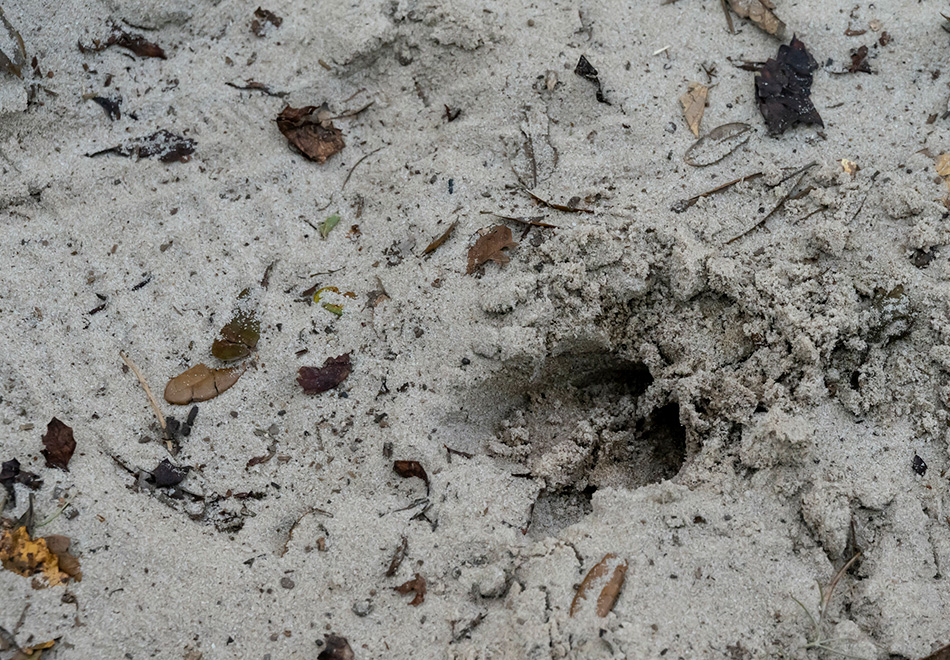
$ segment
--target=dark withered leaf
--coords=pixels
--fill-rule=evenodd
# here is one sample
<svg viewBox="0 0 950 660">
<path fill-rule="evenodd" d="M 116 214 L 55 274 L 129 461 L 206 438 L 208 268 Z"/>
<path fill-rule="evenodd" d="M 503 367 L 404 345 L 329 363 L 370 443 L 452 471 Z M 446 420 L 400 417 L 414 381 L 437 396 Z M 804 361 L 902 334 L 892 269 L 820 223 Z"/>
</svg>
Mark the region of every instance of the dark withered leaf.
<svg viewBox="0 0 950 660">
<path fill-rule="evenodd" d="M 259 7 L 254 11 L 254 18 L 251 23 L 251 30 L 257 37 L 264 37 L 268 29 L 268 25 L 272 25 L 275 29 L 281 26 L 283 19 L 272 12 Z"/>
<path fill-rule="evenodd" d="M 170 462 L 167 458 L 164 458 L 152 472 L 153 481 L 156 486 L 163 487 L 175 486 L 181 482 L 186 476 L 190 468 L 187 466 L 176 466 Z"/>
<path fill-rule="evenodd" d="M 42 485 L 42 481 L 36 474 L 21 469 L 20 462 L 16 459 L 12 459 L 4 462 L 0 466 L 0 483 L 6 490 L 12 505 L 16 504 L 15 490 L 14 485 L 17 483 L 24 485 L 31 489 L 36 489 Z"/>
<path fill-rule="evenodd" d="M 760 110 L 771 134 L 778 135 L 797 123 L 823 126 L 823 122 L 810 98 L 812 79 L 812 72 L 818 68 L 816 61 L 797 37 L 793 37 L 789 45 L 781 45 L 776 59 L 768 59 L 760 69 L 755 79 L 756 94 Z"/>
<path fill-rule="evenodd" d="M 166 59 L 166 55 L 163 49 L 155 43 L 148 41 L 142 34 L 128 33 L 121 29 L 116 27 L 113 31 L 108 40 L 108 45 L 115 45 L 126 49 L 141 57 Z"/>
<path fill-rule="evenodd" d="M 166 59 L 166 55 L 163 49 L 156 44 L 147 40 L 143 35 L 127 32 L 118 26 L 113 25 L 110 35 L 105 41 L 95 39 L 92 44 L 79 43 L 79 52 L 100 52 L 112 46 L 118 46 L 126 49 L 141 57 Z"/>
<path fill-rule="evenodd" d="M 598 102 L 611 105 L 609 101 L 604 96 L 602 83 L 599 78 L 598 70 L 590 63 L 584 55 L 581 55 L 574 70 L 575 74 L 593 83 L 596 87 L 596 98 Z"/>
<path fill-rule="evenodd" d="M 394 587 L 394 590 L 403 595 L 413 593 L 415 597 L 408 604 L 412 606 L 418 606 L 424 603 L 427 589 L 426 579 L 416 572 L 413 579 L 397 587 Z"/>
<path fill-rule="evenodd" d="M 285 107 L 278 116 L 276 120 L 278 128 L 288 141 L 293 146 L 309 159 L 322 164 L 329 158 L 343 149 L 345 145 L 341 131 L 333 126 L 326 104 L 322 106 L 307 106 L 300 108 Z"/>
<path fill-rule="evenodd" d="M 398 460 L 393 463 L 394 472 L 399 476 L 403 478 L 408 478 L 417 477 L 424 481 L 427 487 L 429 486 L 429 479 L 425 470 L 418 461 L 408 460 Z"/>
<path fill-rule="evenodd" d="M 0 49 L 0 68 L 15 76 L 22 78 L 22 68 L 26 65 L 27 60 L 24 42 L 20 34 L 4 15 L 2 8 L 0 8 L 0 20 L 7 34 L 7 38 L 0 41 L 5 46 Z"/>
<path fill-rule="evenodd" d="M 115 121 L 121 118 L 121 111 L 120 107 L 122 100 L 120 97 L 105 97 L 97 96 L 90 99 L 102 107 L 111 120 Z"/>
<path fill-rule="evenodd" d="M 123 144 L 96 152 L 85 154 L 89 157 L 112 154 L 128 157 L 147 158 L 156 158 L 164 162 L 189 162 L 196 146 L 195 141 L 162 129 L 148 136 L 131 140 Z"/>
<path fill-rule="evenodd" d="M 68 464 L 76 448 L 76 443 L 74 439 L 72 429 L 54 416 L 48 425 L 46 434 L 41 438 L 45 449 L 41 452 L 46 459 L 46 466 L 55 467 L 68 471 Z"/>
<path fill-rule="evenodd" d="M 485 233 L 477 239 L 476 243 L 469 249 L 467 274 L 471 274 L 490 260 L 502 265 L 509 262 L 509 256 L 502 250 L 518 246 L 512 239 L 512 231 L 504 225 L 497 225 L 492 227 Z"/>
<path fill-rule="evenodd" d="M 332 634 L 327 634 L 325 637 L 325 648 L 317 655 L 317 660 L 355 660 L 355 656 L 346 638 Z"/>
<path fill-rule="evenodd" d="M 229 322 L 221 329 L 219 338 L 214 341 L 211 349 L 212 355 L 226 362 L 243 358 L 249 355 L 257 346 L 260 336 L 260 323 L 251 304 L 251 294 L 249 289 L 245 289 L 239 294 L 237 306 Z"/>
<path fill-rule="evenodd" d="M 848 73 L 857 73 L 861 72 L 866 73 L 872 73 L 869 63 L 867 60 L 868 54 L 868 48 L 866 45 L 852 50 L 850 55 L 851 63 L 848 69 Z"/>
<path fill-rule="evenodd" d="M 335 388 L 346 379 L 353 369 L 349 353 L 333 358 L 328 358 L 322 367 L 301 367 L 298 372 L 297 382 L 307 394 L 317 394 Z"/>
</svg>

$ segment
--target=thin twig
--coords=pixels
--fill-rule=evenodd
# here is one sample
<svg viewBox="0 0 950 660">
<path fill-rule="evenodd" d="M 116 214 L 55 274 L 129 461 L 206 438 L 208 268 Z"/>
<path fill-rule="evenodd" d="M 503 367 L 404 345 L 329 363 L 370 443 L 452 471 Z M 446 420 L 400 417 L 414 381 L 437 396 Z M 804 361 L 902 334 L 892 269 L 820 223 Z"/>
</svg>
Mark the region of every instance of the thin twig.
<svg viewBox="0 0 950 660">
<path fill-rule="evenodd" d="M 538 196 L 526 188 L 522 191 L 528 195 L 538 203 L 546 207 L 564 212 L 579 213 L 586 213 L 593 214 L 595 210 L 568 206 L 548 201 Z"/>
<path fill-rule="evenodd" d="M 498 218 L 515 222 L 532 227 L 557 229 L 558 226 L 540 221 L 547 216 L 521 217 L 508 216 L 489 211 L 480 211 L 480 214 L 487 214 Z"/>
<path fill-rule="evenodd" d="M 759 171 L 754 173 L 743 176 L 723 184 L 717 187 L 689 198 L 680 201 L 673 205 L 672 210 L 678 213 L 682 213 L 703 198 L 722 191 L 732 186 L 745 181 L 750 181 L 764 175 L 764 172 Z"/>
<path fill-rule="evenodd" d="M 730 34 L 735 34 L 734 26 L 727 4 L 727 0 L 720 0 L 721 5 L 726 18 L 727 23 Z"/>
<path fill-rule="evenodd" d="M 383 149 L 385 145 L 384 145 L 366 154 L 357 161 L 349 171 L 341 187 L 341 191 L 344 189 L 357 166 L 362 163 L 365 159 Z"/>
<path fill-rule="evenodd" d="M 788 175 L 781 180 L 783 182 L 798 174 L 799 178 L 789 190 L 781 199 L 771 211 L 755 224 L 726 242 L 727 245 L 732 243 L 745 236 L 751 232 L 765 225 L 769 218 L 779 211 L 792 196 L 806 175 L 808 170 L 817 164 L 814 160 L 812 162 Z"/>
<path fill-rule="evenodd" d="M 157 417 L 163 432 L 166 430 L 166 423 L 165 418 L 161 410 L 144 377 L 139 369 L 123 351 L 119 351 L 119 355 L 128 367 L 134 372 L 145 392 Z"/>
</svg>

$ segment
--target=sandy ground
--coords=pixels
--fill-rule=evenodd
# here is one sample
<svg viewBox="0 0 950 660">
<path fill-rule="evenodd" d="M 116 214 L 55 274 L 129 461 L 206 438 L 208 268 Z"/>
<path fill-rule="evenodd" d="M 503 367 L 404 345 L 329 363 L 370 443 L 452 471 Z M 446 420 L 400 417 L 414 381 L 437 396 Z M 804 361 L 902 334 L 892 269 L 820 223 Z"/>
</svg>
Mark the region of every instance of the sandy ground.
<svg viewBox="0 0 950 660">
<path fill-rule="evenodd" d="M 921 658 L 950 641 L 947 402 L 950 397 L 950 227 L 935 158 L 948 149 L 948 40 L 938 2 L 782 2 L 776 10 L 819 61 L 811 96 L 825 123 L 769 138 L 755 101 L 754 74 L 733 65 L 775 56 L 780 42 L 741 19 L 731 35 L 716 0 L 553 3 L 275 0 L 264 7 L 284 20 L 257 37 L 250 29 L 256 2 L 13 0 L 2 5 L 41 72 L 0 78 L 0 339 L 0 460 L 16 459 L 44 480 L 33 501 L 37 521 L 70 507 L 36 533 L 68 535 L 81 562 L 83 581 L 37 591 L 27 578 L 0 570 L 0 625 L 5 643 L 25 647 L 57 639 L 47 658 L 315 658 L 329 633 L 347 638 L 357 658 L 715 658 L 810 657 Z M 246 287 L 251 287 L 263 333 L 247 371 L 233 388 L 201 405 L 191 433 L 171 456 L 143 391 L 118 354 L 125 351 L 159 394 L 169 379 L 200 361 L 218 367 L 208 349 Z M 755 131 L 745 145 L 713 166 L 692 168 L 683 155 L 694 142 L 677 100 L 692 80 L 711 86 L 701 133 L 726 122 L 746 122 Z M 283 107 L 324 104 L 335 114 L 373 105 L 336 123 L 347 146 L 322 165 L 290 149 L 273 121 Z M 626 581 L 610 614 L 598 617 L 591 597 L 570 617 L 571 600 L 587 572 L 608 552 L 627 563 Z M 191 162 L 86 155 L 163 129 L 197 141 Z M 467 253 L 481 229 L 500 223 L 514 229 L 511 262 L 466 275 Z M 350 352 L 354 371 L 338 389 L 308 397 L 295 383 L 296 370 Z M 140 58 L 119 47 L 82 54 L 77 45 L 108 37 L 110 21 L 163 46 L 168 59 Z M 73 428 L 78 447 L 67 472 L 44 466 L 41 436 L 54 415 Z M 151 488 L 144 474 L 164 459 L 193 468 L 178 490 Z M 300 298 L 312 285 L 339 287 L 342 316 Z M 678 201 L 757 171 L 764 174 L 673 213 Z M 820 590 L 858 550 L 862 555 L 840 579 L 817 629 Z M 573 69 L 582 54 L 599 70 L 607 105 Z M 394 474 L 393 460 L 419 460 L 431 483 Z M 541 198 L 594 210 L 588 214 L 541 208 L 521 189 L 526 184 Z M 393 590 L 419 574 L 428 584 L 423 604 Z M 3 514 L 12 521 L 28 508 L 29 490 L 20 485 Z M 484 213 L 538 217 L 558 228 L 526 228 Z M 113 121 L 90 96 L 121 96 L 122 117 Z M 863 44 L 873 73 L 844 73 Z M 325 239 L 314 229 L 334 212 L 342 221 Z M 422 251 L 455 221 L 458 228 L 437 251 Z M 281 98 L 228 86 L 263 82 Z M 164 413 L 183 419 L 188 410 L 163 403 Z M 387 571 L 404 538 L 405 560 Z"/>
</svg>

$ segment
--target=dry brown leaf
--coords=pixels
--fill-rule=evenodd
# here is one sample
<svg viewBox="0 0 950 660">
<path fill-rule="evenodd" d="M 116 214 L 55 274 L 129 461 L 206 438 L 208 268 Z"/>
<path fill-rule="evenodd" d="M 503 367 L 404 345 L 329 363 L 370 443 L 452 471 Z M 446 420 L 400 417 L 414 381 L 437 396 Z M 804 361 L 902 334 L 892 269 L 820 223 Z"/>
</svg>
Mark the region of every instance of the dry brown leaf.
<svg viewBox="0 0 950 660">
<path fill-rule="evenodd" d="M 322 367 L 316 367 L 302 366 L 298 371 L 297 381 L 306 394 L 315 394 L 327 391 L 336 387 L 348 377 L 352 370 L 352 365 L 349 352 L 334 358 L 328 358 Z"/>
<path fill-rule="evenodd" d="M 79 582 L 82 576 L 77 559 L 68 554 L 69 538 L 54 536 L 46 538 L 31 539 L 25 526 L 6 530 L 0 536 L 0 562 L 5 569 L 27 578 L 42 572 L 50 587 L 63 584 L 72 578 Z"/>
<path fill-rule="evenodd" d="M 236 383 L 245 370 L 244 366 L 227 369 L 213 369 L 202 363 L 191 368 L 170 380 L 167 385 L 163 396 L 167 402 L 177 405 L 186 405 L 194 401 L 204 401 L 215 397 L 222 393 Z"/>
<path fill-rule="evenodd" d="M 501 265 L 508 263 L 509 259 L 508 255 L 501 251 L 507 248 L 517 247 L 517 243 L 513 242 L 511 230 L 503 225 L 496 225 L 483 234 L 469 250 L 467 274 L 472 274 L 476 270 L 489 261 L 493 261 Z"/>
<path fill-rule="evenodd" d="M 775 5 L 769 0 L 729 0 L 729 5 L 738 16 L 752 20 L 756 25 L 766 32 L 779 38 L 784 38 L 786 26 L 774 13 Z"/>
<path fill-rule="evenodd" d="M 47 431 L 41 439 L 45 448 L 41 452 L 45 458 L 47 467 L 56 467 L 68 471 L 68 464 L 76 448 L 72 429 L 54 416 L 48 424 Z"/>
<path fill-rule="evenodd" d="M 290 143 L 309 159 L 321 164 L 345 147 L 342 132 L 333 125 L 328 108 L 324 106 L 307 106 L 300 108 L 285 107 L 276 119 L 277 127 Z"/>
<path fill-rule="evenodd" d="M 426 579 L 416 572 L 413 579 L 393 589 L 401 594 L 415 593 L 415 595 L 412 601 L 408 605 L 415 606 L 421 605 L 425 599 L 427 588 Z"/>
<path fill-rule="evenodd" d="M 606 617 L 614 606 L 624 583 L 628 564 L 626 560 L 621 560 L 614 554 L 608 553 L 588 572 L 578 589 L 570 607 L 570 616 L 574 617 L 583 602 L 587 600 L 589 591 L 599 587 L 600 591 L 596 603 L 596 614 L 600 617 Z"/>
<path fill-rule="evenodd" d="M 690 129 L 696 137 L 698 137 L 700 125 L 704 112 L 708 96 L 709 88 L 697 82 L 690 82 L 688 86 L 687 92 L 680 96 L 679 100 L 682 105 L 685 118 Z"/>
</svg>

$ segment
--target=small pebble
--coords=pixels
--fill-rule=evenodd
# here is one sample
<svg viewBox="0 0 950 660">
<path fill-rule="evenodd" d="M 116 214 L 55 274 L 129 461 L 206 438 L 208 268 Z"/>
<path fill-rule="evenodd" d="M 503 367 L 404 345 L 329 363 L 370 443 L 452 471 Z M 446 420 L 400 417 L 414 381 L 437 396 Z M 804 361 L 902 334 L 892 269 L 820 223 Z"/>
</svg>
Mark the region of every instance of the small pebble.
<svg viewBox="0 0 950 660">
<path fill-rule="evenodd" d="M 280 581 L 280 586 L 285 589 L 294 589 L 295 585 L 294 581 L 288 577 L 283 577 Z"/>
</svg>

